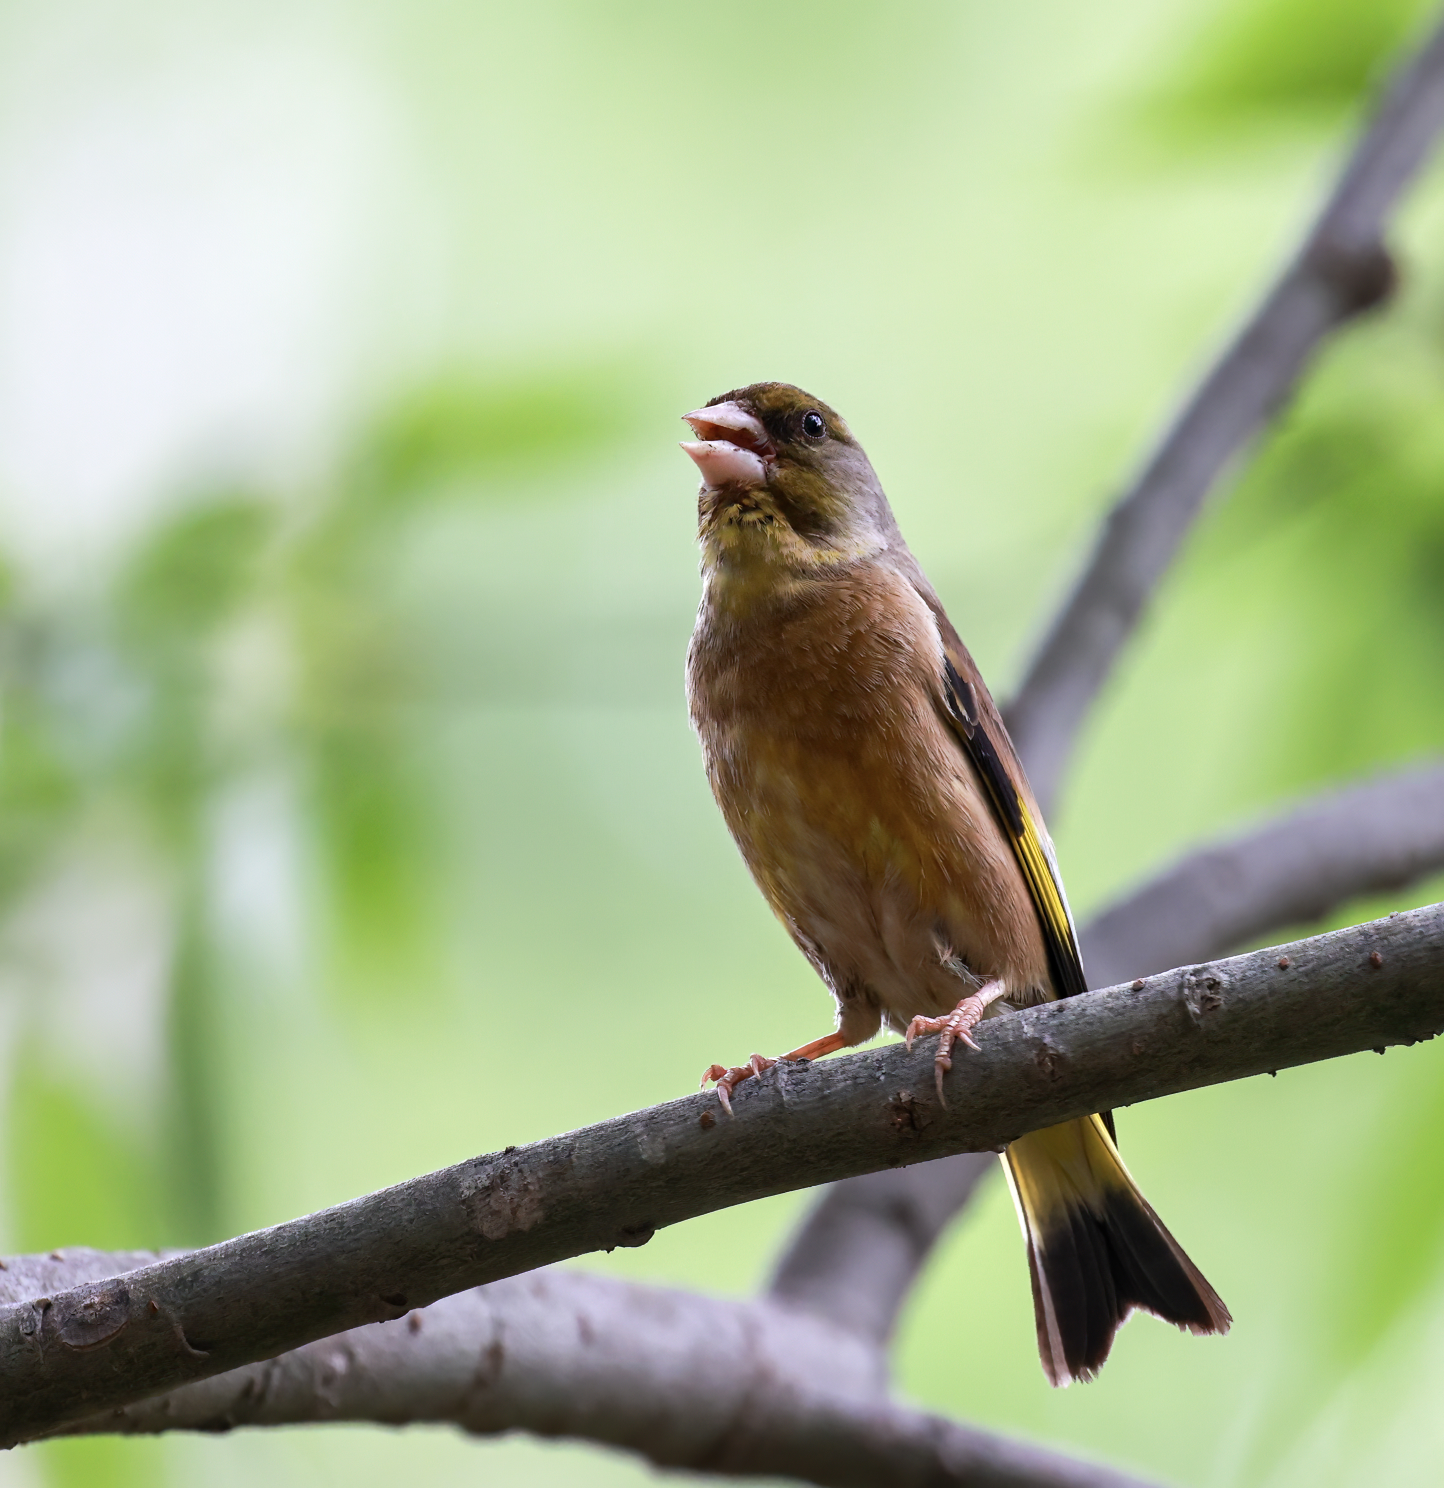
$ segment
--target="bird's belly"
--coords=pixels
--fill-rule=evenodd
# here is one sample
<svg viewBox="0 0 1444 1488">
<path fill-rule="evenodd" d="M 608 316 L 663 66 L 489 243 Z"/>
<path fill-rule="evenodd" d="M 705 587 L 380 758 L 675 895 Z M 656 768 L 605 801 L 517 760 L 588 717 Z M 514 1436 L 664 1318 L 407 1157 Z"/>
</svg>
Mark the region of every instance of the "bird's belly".
<svg viewBox="0 0 1444 1488">
<path fill-rule="evenodd" d="M 915 1014 L 936 1015 L 951 1008 L 977 983 L 1000 975 L 1016 986 L 1036 977 L 1041 950 L 1007 935 L 1020 906 L 999 904 L 997 888 L 1016 879 L 1016 867 L 966 762 L 950 736 L 916 722 L 909 739 L 889 730 L 840 740 L 835 732 L 784 737 L 765 729 L 741 730 L 727 751 L 734 776 L 742 763 L 742 778 L 722 782 L 717 795 L 745 857 L 771 903 L 841 996 L 843 987 L 860 987 L 892 1025 L 902 1027 Z M 1022 905 L 1024 922 L 1033 925 L 1031 905 Z"/>
</svg>

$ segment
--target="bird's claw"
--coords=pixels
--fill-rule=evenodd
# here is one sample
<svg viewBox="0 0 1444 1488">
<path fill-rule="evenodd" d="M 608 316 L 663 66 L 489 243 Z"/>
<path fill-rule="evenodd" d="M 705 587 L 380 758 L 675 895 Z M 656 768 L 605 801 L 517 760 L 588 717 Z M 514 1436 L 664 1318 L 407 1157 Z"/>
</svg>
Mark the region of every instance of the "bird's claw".
<svg viewBox="0 0 1444 1488">
<path fill-rule="evenodd" d="M 698 1088 L 705 1088 L 709 1082 L 715 1081 L 720 1103 L 728 1115 L 732 1117 L 731 1093 L 742 1081 L 760 1074 L 774 1065 L 777 1061 L 755 1053 L 750 1056 L 748 1063 L 742 1066 L 726 1067 L 716 1064 L 711 1065 L 705 1073 Z"/>
<path fill-rule="evenodd" d="M 982 1018 L 993 997 L 974 994 L 963 999 L 952 1012 L 942 1017 L 917 1016 L 912 1019 L 905 1034 L 905 1044 L 910 1053 L 914 1038 L 924 1034 L 939 1034 L 939 1045 L 934 1059 L 935 1083 L 940 1104 L 946 1107 L 943 1089 L 943 1075 L 952 1068 L 951 1050 L 956 1041 L 980 1053 L 980 1047 L 971 1036 L 971 1031 Z"/>
</svg>

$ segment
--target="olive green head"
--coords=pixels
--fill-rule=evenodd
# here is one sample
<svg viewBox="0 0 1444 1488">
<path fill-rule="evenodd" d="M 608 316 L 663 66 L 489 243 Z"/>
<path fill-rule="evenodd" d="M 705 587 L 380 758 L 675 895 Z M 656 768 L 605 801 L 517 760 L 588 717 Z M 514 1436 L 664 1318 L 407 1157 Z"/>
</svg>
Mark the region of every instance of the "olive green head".
<svg viewBox="0 0 1444 1488">
<path fill-rule="evenodd" d="M 705 534 L 709 524 L 752 520 L 752 525 L 786 528 L 776 537 L 791 537 L 818 551 L 871 551 L 885 545 L 895 529 L 890 510 L 868 458 L 839 414 L 819 399 L 788 383 L 762 382 L 721 394 L 685 416 L 698 440 L 683 444 L 704 478 L 699 500 Z"/>
</svg>

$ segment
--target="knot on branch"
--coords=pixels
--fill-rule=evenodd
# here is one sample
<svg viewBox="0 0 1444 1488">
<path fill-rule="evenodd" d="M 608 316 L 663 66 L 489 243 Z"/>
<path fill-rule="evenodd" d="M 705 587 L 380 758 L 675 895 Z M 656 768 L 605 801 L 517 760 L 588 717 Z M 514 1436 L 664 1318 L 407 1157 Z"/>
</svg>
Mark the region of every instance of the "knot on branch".
<svg viewBox="0 0 1444 1488">
<path fill-rule="evenodd" d="M 1224 1004 L 1223 992 L 1228 979 L 1215 967 L 1208 965 L 1194 969 L 1183 977 L 1183 988 L 1185 1004 L 1194 1023 L 1201 1026 L 1207 1017 L 1220 1009 Z"/>
<path fill-rule="evenodd" d="M 545 1202 L 542 1184 L 537 1175 L 518 1166 L 509 1164 L 495 1166 L 466 1200 L 473 1227 L 487 1240 L 500 1241 L 517 1232 L 527 1232 L 545 1216 Z"/>
<path fill-rule="evenodd" d="M 918 1098 L 909 1088 L 897 1092 L 887 1103 L 888 1120 L 893 1131 L 902 1136 L 913 1136 L 921 1134 L 925 1128 L 933 1124 L 933 1118 L 930 1101 Z"/>
<path fill-rule="evenodd" d="M 62 1297 L 45 1320 L 63 1346 L 72 1350 L 81 1351 L 100 1347 L 111 1342 L 130 1322 L 130 1294 L 125 1286 L 102 1286 L 71 1300 Z"/>
<path fill-rule="evenodd" d="M 1325 237 L 1318 237 L 1311 243 L 1304 257 L 1304 266 L 1331 290 L 1344 317 L 1359 315 L 1389 300 L 1397 288 L 1400 276 L 1394 258 L 1380 241 L 1359 245 L 1346 245 Z"/>
<path fill-rule="evenodd" d="M 1064 1054 L 1044 1039 L 1034 1051 L 1034 1063 L 1046 1081 L 1053 1082 L 1061 1079 L 1066 1070 L 1067 1060 Z"/>
</svg>

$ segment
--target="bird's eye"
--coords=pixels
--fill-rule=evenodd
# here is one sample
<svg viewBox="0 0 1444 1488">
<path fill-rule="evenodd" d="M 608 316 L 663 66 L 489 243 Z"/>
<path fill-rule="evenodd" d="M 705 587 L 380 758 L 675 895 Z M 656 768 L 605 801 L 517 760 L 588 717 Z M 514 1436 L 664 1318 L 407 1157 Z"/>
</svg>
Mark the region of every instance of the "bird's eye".
<svg viewBox="0 0 1444 1488">
<path fill-rule="evenodd" d="M 820 439 L 826 435 L 826 425 L 822 416 L 817 411 L 810 411 L 802 417 L 801 426 L 803 434 L 807 437 L 813 439 Z"/>
</svg>

